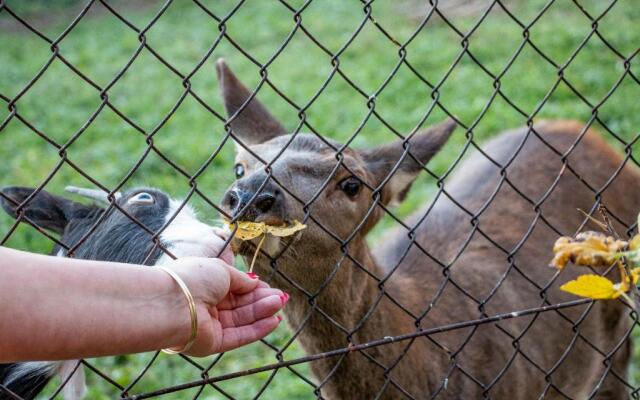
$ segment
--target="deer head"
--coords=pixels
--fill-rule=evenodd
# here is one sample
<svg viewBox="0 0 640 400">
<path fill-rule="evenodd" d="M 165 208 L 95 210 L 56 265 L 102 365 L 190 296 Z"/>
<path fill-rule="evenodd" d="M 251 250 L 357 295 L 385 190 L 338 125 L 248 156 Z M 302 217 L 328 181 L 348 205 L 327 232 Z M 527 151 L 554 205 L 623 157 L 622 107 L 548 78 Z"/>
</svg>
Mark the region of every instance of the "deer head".
<svg viewBox="0 0 640 400">
<path fill-rule="evenodd" d="M 217 65 L 218 77 L 232 132 L 237 144 L 235 171 L 237 180 L 227 191 L 222 202 L 225 212 L 239 219 L 278 225 L 295 220 L 305 221 L 309 227 L 292 240 L 296 242 L 289 255 L 281 260 L 285 264 L 290 264 L 285 259 L 313 260 L 329 257 L 348 239 L 350 252 L 356 253 L 364 245 L 363 238 L 381 217 L 381 205 L 397 204 L 405 197 L 412 183 L 424 166 L 441 148 L 455 128 L 455 121 L 449 120 L 434 127 L 418 132 L 405 142 L 400 140 L 380 146 L 363 150 L 345 149 L 337 142 L 308 133 L 288 134 L 286 130 L 236 77 L 221 59 Z M 274 258 L 291 244 L 291 239 L 268 238 L 264 250 Z M 326 277 L 334 262 L 323 262 L 324 270 L 309 271 L 309 267 L 296 262 L 310 280 L 310 274 Z M 246 255 L 253 255 L 255 246 L 243 245 L 240 250 Z M 296 274 L 289 266 L 283 265 L 289 273 Z"/>
</svg>

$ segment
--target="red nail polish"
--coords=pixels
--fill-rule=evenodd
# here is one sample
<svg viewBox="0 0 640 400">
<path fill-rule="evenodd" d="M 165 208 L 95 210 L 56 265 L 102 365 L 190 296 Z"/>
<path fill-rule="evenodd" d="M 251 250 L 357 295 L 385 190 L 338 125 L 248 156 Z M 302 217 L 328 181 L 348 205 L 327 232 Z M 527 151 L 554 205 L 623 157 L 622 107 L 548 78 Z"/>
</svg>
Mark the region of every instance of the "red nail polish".
<svg viewBox="0 0 640 400">
<path fill-rule="evenodd" d="M 279 296 L 281 300 L 283 306 L 284 305 L 288 302 L 288 301 L 290 297 L 288 293 L 285 292 Z"/>
<path fill-rule="evenodd" d="M 259 277 L 258 275 L 252 272 L 247 272 L 246 274 L 252 279 L 258 279 Z"/>
<path fill-rule="evenodd" d="M 281 315 L 276 315 L 276 319 L 277 317 L 278 322 L 281 322 L 283 318 Z"/>
</svg>

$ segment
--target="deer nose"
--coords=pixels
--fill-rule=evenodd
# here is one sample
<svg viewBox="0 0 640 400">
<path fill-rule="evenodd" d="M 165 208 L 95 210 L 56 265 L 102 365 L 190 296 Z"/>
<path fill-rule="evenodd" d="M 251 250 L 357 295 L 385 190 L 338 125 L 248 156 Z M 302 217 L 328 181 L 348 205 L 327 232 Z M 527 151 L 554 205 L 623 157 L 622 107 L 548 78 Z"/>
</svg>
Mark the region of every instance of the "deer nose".
<svg viewBox="0 0 640 400">
<path fill-rule="evenodd" d="M 275 196 L 269 193 L 264 193 L 259 195 L 254 202 L 254 206 L 259 212 L 266 213 L 272 209 L 276 199 Z"/>
<path fill-rule="evenodd" d="M 270 215 L 274 211 L 279 193 L 275 191 L 264 192 L 260 193 L 256 196 L 255 192 L 243 190 L 238 187 L 227 192 L 223 199 L 223 205 L 234 218 L 238 216 L 242 212 L 241 220 L 254 221 L 258 218 Z"/>
</svg>

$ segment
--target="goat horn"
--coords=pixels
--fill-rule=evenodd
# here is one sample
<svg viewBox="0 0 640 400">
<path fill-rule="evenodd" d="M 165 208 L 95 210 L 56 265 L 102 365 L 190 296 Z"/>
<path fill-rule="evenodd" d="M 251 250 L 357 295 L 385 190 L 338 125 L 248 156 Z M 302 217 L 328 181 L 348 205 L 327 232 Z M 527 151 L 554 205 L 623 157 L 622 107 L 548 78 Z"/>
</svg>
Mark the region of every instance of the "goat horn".
<svg viewBox="0 0 640 400">
<path fill-rule="evenodd" d="M 104 203 L 109 204 L 108 195 L 106 192 L 99 190 L 83 188 L 72 186 L 66 186 L 65 191 L 96 200 Z M 116 200 L 120 199 L 122 195 L 120 192 L 115 192 L 115 198 Z"/>
</svg>

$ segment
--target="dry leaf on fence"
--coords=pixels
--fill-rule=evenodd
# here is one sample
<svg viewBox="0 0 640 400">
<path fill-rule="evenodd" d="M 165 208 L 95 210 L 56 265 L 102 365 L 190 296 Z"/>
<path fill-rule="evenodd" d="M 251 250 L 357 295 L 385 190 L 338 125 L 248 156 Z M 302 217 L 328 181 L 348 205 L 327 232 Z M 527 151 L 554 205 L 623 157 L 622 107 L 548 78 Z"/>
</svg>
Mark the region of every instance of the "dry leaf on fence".
<svg viewBox="0 0 640 400">
<path fill-rule="evenodd" d="M 566 292 L 579 296 L 598 300 L 615 299 L 625 292 L 621 290 L 621 284 L 615 284 L 610 280 L 604 277 L 597 275 L 581 275 L 575 280 L 570 281 L 562 285 L 560 289 Z"/>
<path fill-rule="evenodd" d="M 628 242 L 594 232 L 585 232 L 577 235 L 575 239 L 568 237 L 560 237 L 555 243 L 553 249 L 555 255 L 550 265 L 561 270 L 570 262 L 579 266 L 608 267 L 616 263 L 620 276 L 620 282 L 615 283 L 609 279 L 599 275 L 592 274 L 580 276 L 576 279 L 563 284 L 559 289 L 578 296 L 598 300 L 604 300 L 615 299 L 622 296 L 628 299 L 626 295 L 633 285 L 637 284 L 640 273 L 640 268 L 629 269 L 624 265 L 633 266 L 640 260 L 640 235 L 636 235 Z"/>
<path fill-rule="evenodd" d="M 620 283 L 614 283 L 610 280 L 604 277 L 597 275 L 581 275 L 575 280 L 570 281 L 561 286 L 560 289 L 566 292 L 582 297 L 600 300 L 615 299 L 629 291 L 631 281 L 636 285 L 640 274 L 640 268 L 634 268 L 631 272 L 631 280 L 626 274 Z"/>
<path fill-rule="evenodd" d="M 585 232 L 577 235 L 575 239 L 568 237 L 560 237 L 555 243 L 553 249 L 555 255 L 550 265 L 559 269 L 564 268 L 570 261 L 579 266 L 606 267 L 611 265 L 620 257 L 619 253 L 627 247 L 627 242 L 597 233 L 593 232 Z"/>
</svg>

